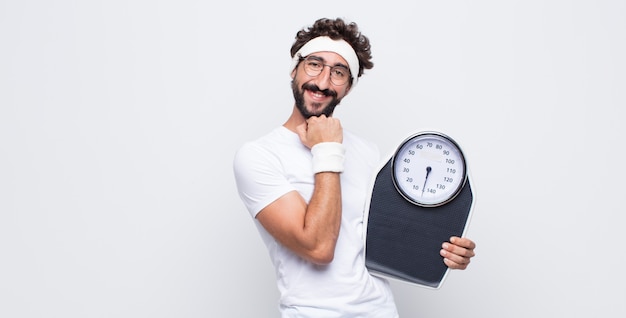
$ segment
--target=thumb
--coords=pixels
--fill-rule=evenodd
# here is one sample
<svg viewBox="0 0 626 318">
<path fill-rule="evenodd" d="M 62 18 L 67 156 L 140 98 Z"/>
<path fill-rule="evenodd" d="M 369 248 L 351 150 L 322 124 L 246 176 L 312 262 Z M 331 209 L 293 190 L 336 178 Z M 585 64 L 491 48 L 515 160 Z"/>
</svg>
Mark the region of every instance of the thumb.
<svg viewBox="0 0 626 318">
<path fill-rule="evenodd" d="M 295 130 L 303 144 L 307 144 L 306 143 L 305 141 L 308 139 L 306 138 L 307 134 L 307 130 L 308 126 L 307 122 L 303 122 L 303 123 L 297 126 L 296 126 Z"/>
</svg>

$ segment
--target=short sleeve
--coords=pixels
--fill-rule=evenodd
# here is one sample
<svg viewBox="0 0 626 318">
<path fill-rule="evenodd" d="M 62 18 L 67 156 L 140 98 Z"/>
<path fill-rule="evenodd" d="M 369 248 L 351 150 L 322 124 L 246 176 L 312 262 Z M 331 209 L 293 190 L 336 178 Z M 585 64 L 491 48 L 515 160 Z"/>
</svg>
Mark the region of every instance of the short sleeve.
<svg viewBox="0 0 626 318">
<path fill-rule="evenodd" d="M 251 216 L 254 217 L 265 207 L 287 193 L 296 189 L 288 182 L 284 174 L 281 162 L 277 156 L 261 146 L 252 142 L 246 143 L 236 152 L 233 163 L 233 167 L 238 193 Z"/>
</svg>

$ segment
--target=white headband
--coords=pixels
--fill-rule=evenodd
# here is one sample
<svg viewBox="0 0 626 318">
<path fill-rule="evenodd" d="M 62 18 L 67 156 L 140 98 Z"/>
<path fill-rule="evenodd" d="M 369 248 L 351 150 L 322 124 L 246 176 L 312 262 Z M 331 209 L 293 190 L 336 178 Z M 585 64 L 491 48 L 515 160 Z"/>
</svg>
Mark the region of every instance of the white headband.
<svg viewBox="0 0 626 318">
<path fill-rule="evenodd" d="M 359 65 L 359 61 L 355 51 L 350 44 L 349 44 L 344 40 L 334 40 L 327 36 L 321 36 L 311 40 L 301 47 L 292 58 L 291 72 L 295 69 L 299 62 L 301 57 L 305 57 L 312 53 L 325 51 L 337 53 L 347 61 L 353 80 L 353 86 L 357 84 L 358 79 Z"/>
</svg>

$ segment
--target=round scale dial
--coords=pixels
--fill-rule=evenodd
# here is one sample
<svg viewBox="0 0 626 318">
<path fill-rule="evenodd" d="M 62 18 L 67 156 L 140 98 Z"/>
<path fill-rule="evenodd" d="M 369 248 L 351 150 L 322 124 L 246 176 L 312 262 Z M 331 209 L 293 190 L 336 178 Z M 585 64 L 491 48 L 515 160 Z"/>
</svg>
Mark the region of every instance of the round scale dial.
<svg viewBox="0 0 626 318">
<path fill-rule="evenodd" d="M 429 207 L 440 206 L 449 202 L 458 194 L 465 184 L 467 176 L 465 157 L 457 143 L 449 137 L 443 134 L 435 132 L 422 132 L 414 135 L 405 140 L 396 151 L 392 160 L 392 167 L 393 181 L 396 188 L 403 197 L 412 203 L 421 206 Z"/>
</svg>

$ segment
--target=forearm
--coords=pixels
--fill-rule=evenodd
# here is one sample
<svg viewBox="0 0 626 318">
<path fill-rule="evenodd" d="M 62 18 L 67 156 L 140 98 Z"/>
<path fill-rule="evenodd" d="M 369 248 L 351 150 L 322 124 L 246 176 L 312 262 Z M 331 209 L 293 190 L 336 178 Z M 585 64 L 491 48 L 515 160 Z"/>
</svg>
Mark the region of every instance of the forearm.
<svg viewBox="0 0 626 318">
<path fill-rule="evenodd" d="M 340 179 L 340 174 L 332 172 L 323 172 L 315 174 L 315 185 L 313 194 L 306 210 L 303 227 L 303 234 L 307 242 L 307 254 L 309 259 L 317 263 L 329 263 L 334 258 L 334 252 L 340 228 L 342 211 Z"/>
</svg>

